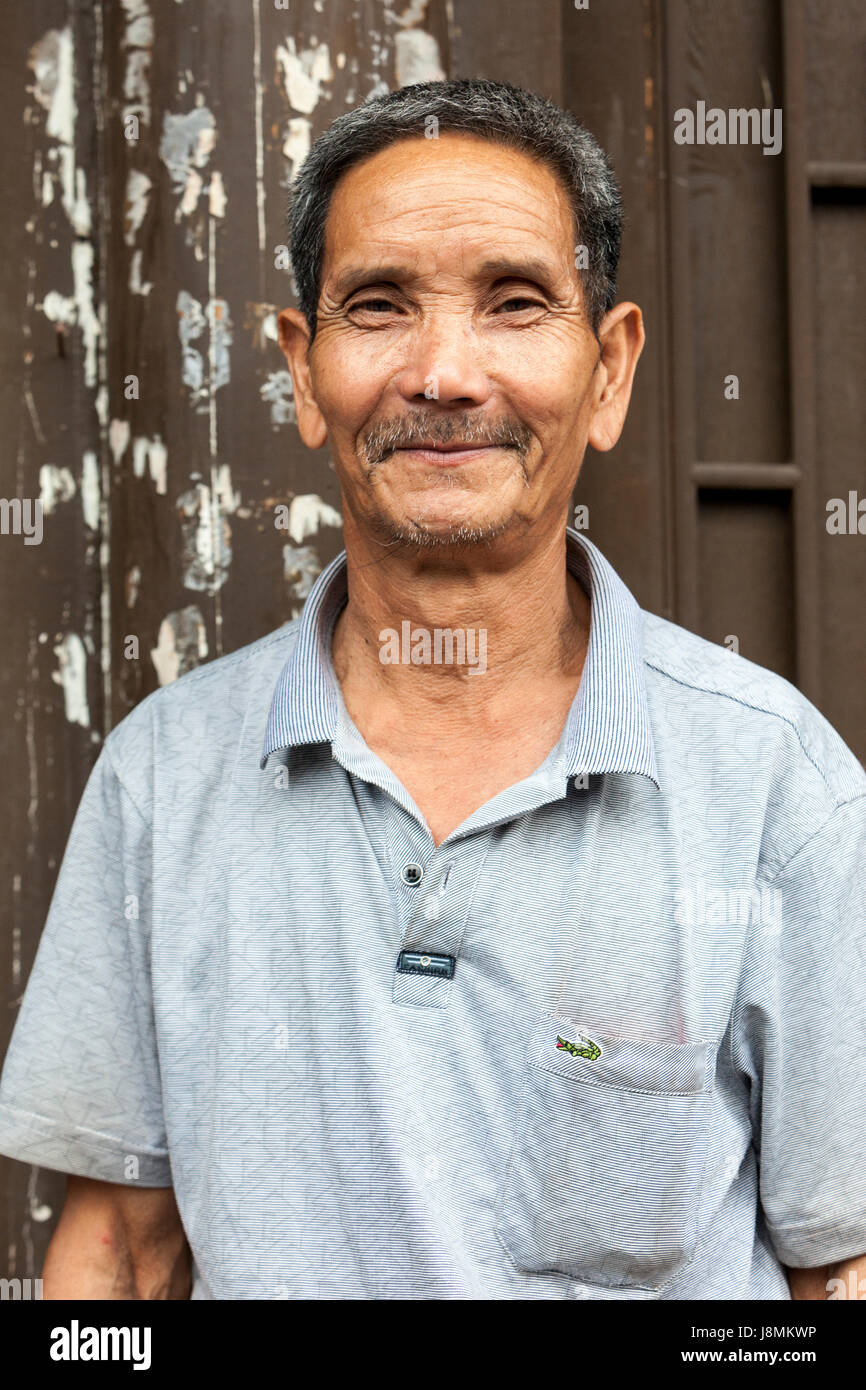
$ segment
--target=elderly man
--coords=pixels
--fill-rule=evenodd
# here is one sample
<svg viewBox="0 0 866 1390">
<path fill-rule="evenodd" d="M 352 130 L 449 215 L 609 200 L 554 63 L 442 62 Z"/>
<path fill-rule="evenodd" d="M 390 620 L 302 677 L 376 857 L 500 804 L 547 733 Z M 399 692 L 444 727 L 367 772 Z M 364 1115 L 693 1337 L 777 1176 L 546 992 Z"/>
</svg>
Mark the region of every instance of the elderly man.
<svg viewBox="0 0 866 1390">
<path fill-rule="evenodd" d="M 342 115 L 315 143 L 294 188 L 290 242 L 301 307 L 279 315 L 304 444 L 330 450 L 342 489 L 346 549 L 319 576 L 300 619 L 152 694 L 110 734 L 86 786 L 2 1078 L 0 1151 L 70 1173 L 69 1195 L 43 1271 L 46 1297 L 780 1300 L 845 1296 L 866 1273 L 864 876 L 866 773 L 821 715 L 786 681 L 641 609 L 596 546 L 565 524 L 586 446 L 609 451 L 620 437 L 644 334 L 639 307 L 614 300 L 621 213 L 617 184 L 599 147 L 568 113 L 512 85 L 462 80 L 404 88 Z"/>
</svg>

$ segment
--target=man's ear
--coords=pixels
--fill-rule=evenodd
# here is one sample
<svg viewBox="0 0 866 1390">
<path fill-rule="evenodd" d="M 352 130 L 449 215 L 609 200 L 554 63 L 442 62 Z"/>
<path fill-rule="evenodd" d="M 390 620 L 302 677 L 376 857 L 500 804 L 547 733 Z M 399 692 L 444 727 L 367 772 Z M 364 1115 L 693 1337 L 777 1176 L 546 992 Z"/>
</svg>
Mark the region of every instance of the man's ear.
<svg viewBox="0 0 866 1390">
<path fill-rule="evenodd" d="M 603 319 L 598 331 L 601 353 L 597 369 L 599 376 L 596 404 L 588 429 L 588 442 L 597 451 L 609 451 L 619 439 L 624 423 L 630 398 L 635 370 L 645 339 L 641 309 L 632 302 L 623 302 L 614 306 Z"/>
<path fill-rule="evenodd" d="M 285 356 L 293 384 L 293 392 L 299 431 L 304 444 L 313 449 L 321 448 L 327 441 L 327 427 L 313 395 L 308 355 L 310 340 L 309 328 L 305 316 L 296 308 L 287 308 L 280 312 L 277 319 L 279 344 Z"/>
</svg>

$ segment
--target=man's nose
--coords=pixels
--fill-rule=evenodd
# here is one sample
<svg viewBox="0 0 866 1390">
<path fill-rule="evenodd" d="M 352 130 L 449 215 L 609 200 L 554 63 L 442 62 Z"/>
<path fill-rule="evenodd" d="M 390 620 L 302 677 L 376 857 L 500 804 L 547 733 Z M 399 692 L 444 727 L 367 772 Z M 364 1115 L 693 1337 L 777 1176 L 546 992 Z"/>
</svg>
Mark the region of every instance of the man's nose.
<svg viewBox="0 0 866 1390">
<path fill-rule="evenodd" d="M 485 402 L 490 394 L 490 383 L 482 361 L 482 346 L 474 329 L 469 314 L 452 309 L 426 314 L 407 338 L 405 362 L 394 380 L 397 388 L 406 401 L 437 400 L 444 403 L 461 402 L 479 404 Z"/>
</svg>

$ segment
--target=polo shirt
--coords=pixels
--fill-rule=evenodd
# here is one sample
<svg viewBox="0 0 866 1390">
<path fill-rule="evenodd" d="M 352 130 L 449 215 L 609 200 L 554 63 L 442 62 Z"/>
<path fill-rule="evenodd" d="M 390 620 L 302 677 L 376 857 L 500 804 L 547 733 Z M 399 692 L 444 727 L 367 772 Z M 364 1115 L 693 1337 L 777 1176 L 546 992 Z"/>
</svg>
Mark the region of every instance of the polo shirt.
<svg viewBox="0 0 866 1390">
<path fill-rule="evenodd" d="M 118 1183 L 173 1187 L 194 1258 L 193 1299 L 790 1299 L 784 1265 L 817 1266 L 866 1252 L 866 772 L 838 735 L 792 684 L 642 609 L 592 541 L 568 528 L 566 562 L 590 598 L 591 624 L 584 673 L 558 741 L 536 771 L 476 809 L 437 847 L 413 798 L 365 741 L 347 712 L 329 655 L 333 625 L 348 595 L 345 551 L 320 573 L 299 619 L 147 696 L 104 740 L 74 822 L 0 1083 L 0 1151 L 29 1163 Z"/>
</svg>

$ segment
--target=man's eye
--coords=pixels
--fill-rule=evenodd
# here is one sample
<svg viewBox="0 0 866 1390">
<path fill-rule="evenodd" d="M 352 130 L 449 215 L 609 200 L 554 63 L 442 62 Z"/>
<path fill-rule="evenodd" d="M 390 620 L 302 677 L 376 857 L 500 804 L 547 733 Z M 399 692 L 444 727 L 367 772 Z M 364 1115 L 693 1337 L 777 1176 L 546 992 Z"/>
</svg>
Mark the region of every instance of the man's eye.
<svg viewBox="0 0 866 1390">
<path fill-rule="evenodd" d="M 517 312 L 527 308 L 544 307 L 540 301 L 536 301 L 526 297 L 520 296 L 514 296 L 502 302 L 497 306 L 496 312 L 509 306 L 518 306 Z"/>
<path fill-rule="evenodd" d="M 384 306 L 385 309 L 390 310 L 395 308 L 392 302 L 381 298 L 372 298 L 364 301 L 357 301 L 350 306 L 350 312 L 360 309 L 369 309 L 375 306 Z"/>
</svg>

